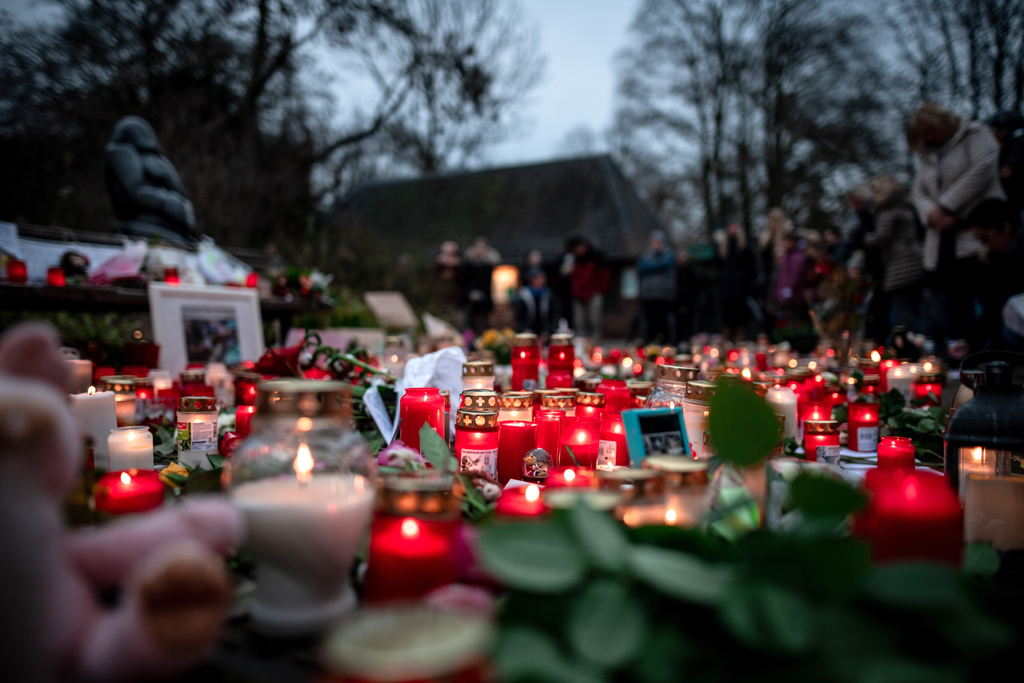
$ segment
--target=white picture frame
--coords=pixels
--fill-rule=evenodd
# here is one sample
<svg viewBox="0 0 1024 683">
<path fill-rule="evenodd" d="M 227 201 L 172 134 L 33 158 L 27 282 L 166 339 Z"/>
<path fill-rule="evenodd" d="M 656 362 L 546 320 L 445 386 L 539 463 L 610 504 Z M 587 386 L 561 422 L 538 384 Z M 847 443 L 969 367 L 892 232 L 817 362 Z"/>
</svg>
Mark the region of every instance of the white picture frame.
<svg viewBox="0 0 1024 683">
<path fill-rule="evenodd" d="M 168 285 L 164 283 L 150 283 L 148 292 L 154 341 L 160 345 L 159 367 L 176 377 L 189 362 L 220 361 L 228 365 L 247 360 L 257 360 L 265 351 L 261 310 L 257 289 L 215 286 Z"/>
</svg>

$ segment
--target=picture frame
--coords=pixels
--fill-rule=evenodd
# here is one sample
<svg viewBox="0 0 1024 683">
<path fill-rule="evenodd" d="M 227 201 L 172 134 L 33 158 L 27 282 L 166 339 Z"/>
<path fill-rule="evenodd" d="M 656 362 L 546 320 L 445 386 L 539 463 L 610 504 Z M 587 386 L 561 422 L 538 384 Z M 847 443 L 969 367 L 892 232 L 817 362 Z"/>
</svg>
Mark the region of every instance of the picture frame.
<svg viewBox="0 0 1024 683">
<path fill-rule="evenodd" d="M 686 431 L 682 408 L 669 408 L 637 409 L 623 411 L 622 416 L 626 434 L 627 445 L 635 467 L 639 467 L 648 454 L 666 454 L 693 457 Z"/>
<path fill-rule="evenodd" d="M 148 291 L 154 340 L 160 347 L 160 369 L 168 371 L 175 377 L 191 362 L 222 362 L 229 366 L 247 360 L 257 360 L 265 351 L 261 310 L 257 290 L 248 288 L 210 286 L 168 285 L 164 283 L 150 283 Z"/>
</svg>

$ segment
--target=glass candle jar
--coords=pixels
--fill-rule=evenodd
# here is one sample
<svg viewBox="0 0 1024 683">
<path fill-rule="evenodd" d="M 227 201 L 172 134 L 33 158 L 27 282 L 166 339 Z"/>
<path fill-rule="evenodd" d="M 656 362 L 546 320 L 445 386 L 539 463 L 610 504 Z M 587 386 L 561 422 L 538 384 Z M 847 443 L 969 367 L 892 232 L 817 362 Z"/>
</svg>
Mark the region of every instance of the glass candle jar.
<svg viewBox="0 0 1024 683">
<path fill-rule="evenodd" d="M 204 469 L 212 469 L 213 465 L 207 456 L 218 454 L 218 406 L 215 398 L 208 397 L 184 396 L 179 399 L 177 414 L 177 458 L 179 464 Z"/>
<path fill-rule="evenodd" d="M 848 444 L 850 449 L 860 452 L 874 452 L 878 448 L 879 438 L 879 404 L 870 397 L 861 397 L 856 400 L 850 402 L 848 406 Z"/>
<path fill-rule="evenodd" d="M 562 395 L 560 389 L 537 389 L 532 392 L 533 399 L 533 403 L 535 410 L 543 408 L 543 397 L 548 395 L 553 396 Z"/>
<path fill-rule="evenodd" d="M 424 424 L 428 424 L 443 439 L 446 433 L 444 423 L 444 402 L 437 388 L 429 387 L 416 387 L 407 389 L 400 401 L 400 439 L 412 448 L 420 450 L 420 438 L 419 433 Z"/>
<path fill-rule="evenodd" d="M 197 369 L 189 369 L 183 370 L 180 374 L 180 386 L 179 390 L 181 396 L 201 396 L 215 398 L 214 388 L 206 383 L 205 369 L 199 368 Z"/>
<path fill-rule="evenodd" d="M 405 345 L 405 339 L 400 336 L 386 336 L 384 342 L 381 354 L 381 368 L 396 378 L 400 379 L 403 377 L 405 365 L 409 355 Z"/>
<path fill-rule="evenodd" d="M 600 423 L 598 419 L 578 417 L 571 420 L 563 428 L 558 459 L 558 463 L 572 463 L 575 456 L 575 462 L 580 468 L 592 469 L 596 467 L 599 447 Z M 572 456 L 568 455 L 571 448 Z"/>
<path fill-rule="evenodd" d="M 632 380 L 626 382 L 628 388 L 630 392 L 631 400 L 631 408 L 643 408 L 653 388 L 653 382 L 637 380 Z"/>
<path fill-rule="evenodd" d="M 831 420 L 806 420 L 804 424 L 804 458 L 809 461 L 826 463 L 838 466 L 840 457 L 840 442 L 838 422 Z"/>
<path fill-rule="evenodd" d="M 546 387 L 550 389 L 555 388 L 568 388 L 573 386 L 573 377 L 575 358 L 572 335 L 566 334 L 555 334 L 551 336 L 548 351 L 548 374 L 546 380 Z"/>
<path fill-rule="evenodd" d="M 498 450 L 497 454 L 498 462 L 497 477 L 500 484 L 503 488 L 510 479 L 522 479 L 524 468 L 524 457 L 537 446 L 537 426 L 534 422 L 516 421 L 499 422 L 498 431 Z"/>
<path fill-rule="evenodd" d="M 119 375 L 101 377 L 101 391 L 110 391 L 114 393 L 116 405 L 117 427 L 132 426 L 136 424 L 137 411 L 136 406 L 136 397 L 134 387 L 135 377 Z"/>
<path fill-rule="evenodd" d="M 716 385 L 712 382 L 698 380 L 687 383 L 685 391 L 685 399 L 682 405 L 685 425 L 691 453 L 694 458 L 702 460 L 707 460 L 715 454 L 710 442 L 708 429 L 709 411 L 709 403 L 715 392 Z"/>
<path fill-rule="evenodd" d="M 878 367 L 874 372 L 870 374 L 878 379 L 878 387 L 881 393 L 888 393 L 888 388 L 886 381 L 887 374 L 890 369 L 900 364 L 899 360 L 895 358 L 881 360 Z M 865 373 L 865 378 L 870 373 Z"/>
<path fill-rule="evenodd" d="M 47 271 L 47 285 L 55 287 L 64 287 L 66 284 L 66 279 L 64 269 L 58 265 L 54 267 L 49 267 Z"/>
<path fill-rule="evenodd" d="M 537 336 L 532 333 L 519 333 L 514 336 L 511 357 L 511 389 L 515 391 L 531 391 L 539 387 L 539 375 L 540 353 Z"/>
<path fill-rule="evenodd" d="M 599 393 L 604 394 L 606 398 L 605 409 L 618 412 L 632 408 L 632 398 L 629 387 L 625 381 L 613 379 L 603 379 L 596 390 Z"/>
<path fill-rule="evenodd" d="M 114 472 L 133 469 L 146 470 L 152 470 L 154 465 L 153 448 L 153 436 L 148 427 L 142 426 L 130 426 L 112 429 L 107 439 L 108 459 L 107 471 Z"/>
<path fill-rule="evenodd" d="M 582 392 L 593 393 L 599 393 L 598 388 L 601 384 L 603 380 L 600 375 L 589 373 L 575 378 L 575 387 Z"/>
<path fill-rule="evenodd" d="M 630 466 L 630 457 L 627 444 L 624 423 L 620 411 L 605 410 L 601 416 L 599 436 L 599 447 L 596 467 L 606 467 L 612 466 L 625 467 Z"/>
<path fill-rule="evenodd" d="M 455 455 L 459 463 L 460 471 L 481 471 L 496 479 L 498 475 L 498 444 L 499 440 L 497 412 L 466 409 L 457 410 L 455 430 Z"/>
<path fill-rule="evenodd" d="M 466 390 L 461 393 L 460 399 L 459 408 L 473 410 L 500 411 L 500 396 L 497 392 L 489 390 Z"/>
<path fill-rule="evenodd" d="M 826 389 L 826 384 L 822 375 L 815 371 L 811 371 L 809 375 L 804 378 L 804 400 L 813 403 L 825 403 L 828 399 Z"/>
<path fill-rule="evenodd" d="M 832 408 L 831 402 L 826 403 L 804 403 L 800 405 L 800 411 L 801 423 L 811 420 L 816 421 L 831 420 Z"/>
<path fill-rule="evenodd" d="M 553 395 L 547 394 L 542 397 L 541 410 L 557 411 L 561 412 L 565 418 L 570 418 L 574 417 L 576 413 L 575 396 L 558 394 Z"/>
<path fill-rule="evenodd" d="M 26 284 L 28 280 L 27 265 L 25 261 L 9 258 L 6 267 L 7 282 L 14 284 Z"/>
<path fill-rule="evenodd" d="M 605 408 L 606 402 L 606 396 L 600 393 L 580 392 L 576 394 L 576 416 L 590 418 L 599 419 Z"/>
<path fill-rule="evenodd" d="M 656 367 L 654 385 L 644 404 L 644 408 L 673 408 L 681 406 L 686 396 L 685 390 L 688 382 L 696 381 L 699 374 L 698 369 L 669 365 L 661 365 Z"/>
<path fill-rule="evenodd" d="M 151 469 L 130 469 L 126 471 L 110 472 L 100 477 L 93 492 L 94 507 L 97 511 L 113 515 L 142 513 L 160 507 L 164 499 L 164 485 L 158 474 Z"/>
<path fill-rule="evenodd" d="M 169 285 L 174 285 L 176 286 L 180 284 L 180 277 L 178 269 L 175 267 L 168 267 L 164 269 L 164 282 Z"/>
<path fill-rule="evenodd" d="M 924 406 L 930 406 L 941 405 L 942 387 L 942 374 L 939 372 L 925 372 L 921 371 L 917 376 L 913 384 L 913 390 L 914 398 Z"/>
<path fill-rule="evenodd" d="M 907 437 L 893 436 L 882 436 L 878 448 L 878 456 L 877 465 L 879 470 L 888 471 L 902 470 L 911 471 L 915 469 L 915 449 L 911 440 Z"/>
<path fill-rule="evenodd" d="M 494 390 L 494 373 L 493 364 L 489 361 L 471 361 L 463 364 L 462 371 L 462 376 L 463 390 Z"/>
<path fill-rule="evenodd" d="M 561 411 L 551 410 L 540 410 L 535 413 L 533 420 L 537 427 L 537 447 L 546 450 L 554 460 L 556 466 L 565 466 L 558 458 L 559 446 L 561 439 L 562 422 L 564 415 Z"/>
<path fill-rule="evenodd" d="M 454 552 L 460 524 L 457 499 L 453 492 L 454 476 L 445 472 L 432 472 L 418 477 L 388 477 L 384 479 L 371 528 L 364 596 L 366 604 L 376 604 L 389 601 L 418 599 L 434 589 L 456 581 L 459 571 Z"/>
<path fill-rule="evenodd" d="M 499 423 L 507 421 L 523 421 L 528 422 L 532 421 L 533 408 L 532 395 L 530 392 L 521 392 L 512 391 L 502 394 L 499 398 L 499 402 L 500 406 L 498 418 Z"/>
<path fill-rule="evenodd" d="M 531 484 L 527 486 L 504 490 L 496 503 L 495 512 L 496 519 L 523 521 L 546 516 L 552 510 L 544 502 L 541 495 L 540 487 L 536 484 Z"/>
<path fill-rule="evenodd" d="M 234 432 L 241 438 L 247 438 L 251 433 L 251 427 L 252 419 L 255 413 L 255 406 L 245 405 L 237 407 L 235 413 L 236 422 Z"/>
<path fill-rule="evenodd" d="M 913 396 L 912 389 L 914 381 L 919 370 L 916 365 L 908 364 L 902 364 L 888 369 L 886 382 L 889 391 L 895 389 L 904 395 L 904 398 L 909 402 Z"/>
<path fill-rule="evenodd" d="M 778 386 L 768 389 L 765 399 L 775 413 L 784 419 L 783 438 L 799 439 L 799 426 L 797 414 L 797 397 L 791 388 L 783 386 Z"/>
<path fill-rule="evenodd" d="M 712 500 L 712 492 L 707 462 L 676 456 L 655 456 L 644 460 L 644 466 L 653 470 L 661 475 L 666 487 L 665 509 L 660 524 L 692 528 L 700 524 L 710 508 Z M 629 520 L 623 519 L 629 526 Z"/>
<path fill-rule="evenodd" d="M 236 406 L 255 406 L 257 397 L 257 387 L 263 380 L 263 375 L 253 372 L 241 371 L 234 373 L 234 394 Z"/>
</svg>

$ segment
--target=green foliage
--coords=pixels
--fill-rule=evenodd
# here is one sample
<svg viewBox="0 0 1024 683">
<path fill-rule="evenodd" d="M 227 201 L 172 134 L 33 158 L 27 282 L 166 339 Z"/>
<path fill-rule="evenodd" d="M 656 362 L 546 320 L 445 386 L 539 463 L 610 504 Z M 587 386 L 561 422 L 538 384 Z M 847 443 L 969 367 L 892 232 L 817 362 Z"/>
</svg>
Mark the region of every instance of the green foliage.
<svg viewBox="0 0 1024 683">
<path fill-rule="evenodd" d="M 913 440 L 918 460 L 927 464 L 941 464 L 943 460 L 943 443 L 942 434 L 945 424 L 946 410 L 940 406 L 933 406 L 907 409 L 905 398 L 899 391 L 894 389 L 880 396 L 880 424 L 884 425 L 883 434 L 908 437 Z"/>
<path fill-rule="evenodd" d="M 346 287 L 336 288 L 331 287 L 329 291 L 330 296 L 335 300 L 335 307 L 328 312 L 312 314 L 304 314 L 296 317 L 294 325 L 311 329 L 322 329 L 348 327 L 364 327 L 375 328 L 379 325 L 377 320 L 363 300 L 361 295 Z"/>
<path fill-rule="evenodd" d="M 430 465 L 436 469 L 441 471 L 458 472 L 458 464 L 444 440 L 429 424 L 424 423 L 419 432 L 421 453 Z"/>
<path fill-rule="evenodd" d="M 87 350 L 91 345 L 98 358 L 93 359 L 102 364 L 111 364 L 119 367 L 124 361 L 124 345 L 138 340 L 133 336 L 136 331 L 145 330 L 149 327 L 140 316 L 111 313 L 99 314 L 63 312 L 47 313 L 22 311 L 0 313 L 0 331 L 21 322 L 32 320 L 48 322 L 56 328 L 63 345 L 77 348 L 85 359 Z"/>
<path fill-rule="evenodd" d="M 746 382 L 736 381 L 721 381 L 710 402 L 709 428 L 711 441 L 720 459 L 741 466 L 753 465 L 767 457 L 778 445 L 778 421 L 774 412 L 766 402 L 758 396 Z"/>
<path fill-rule="evenodd" d="M 793 505 L 809 517 L 826 517 L 842 519 L 863 507 L 867 501 L 866 497 L 847 483 L 828 477 L 804 473 L 797 476 L 790 485 L 790 493 Z"/>
</svg>

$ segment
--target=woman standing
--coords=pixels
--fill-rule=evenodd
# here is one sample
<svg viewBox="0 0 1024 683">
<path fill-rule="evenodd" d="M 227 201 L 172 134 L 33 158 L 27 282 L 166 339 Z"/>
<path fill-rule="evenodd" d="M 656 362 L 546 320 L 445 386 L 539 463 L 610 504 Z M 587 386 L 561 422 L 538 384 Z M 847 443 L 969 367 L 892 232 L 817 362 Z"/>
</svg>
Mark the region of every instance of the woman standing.
<svg viewBox="0 0 1024 683">
<path fill-rule="evenodd" d="M 892 326 L 904 326 L 912 330 L 919 330 L 918 306 L 920 302 L 922 267 L 922 249 L 918 233 L 918 223 L 909 196 L 909 189 L 890 175 L 881 175 L 871 180 L 871 190 L 876 204 L 875 231 L 865 238 L 865 244 L 880 250 L 884 267 L 884 272 L 882 285 L 889 299 Z"/>
</svg>

